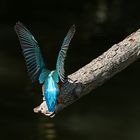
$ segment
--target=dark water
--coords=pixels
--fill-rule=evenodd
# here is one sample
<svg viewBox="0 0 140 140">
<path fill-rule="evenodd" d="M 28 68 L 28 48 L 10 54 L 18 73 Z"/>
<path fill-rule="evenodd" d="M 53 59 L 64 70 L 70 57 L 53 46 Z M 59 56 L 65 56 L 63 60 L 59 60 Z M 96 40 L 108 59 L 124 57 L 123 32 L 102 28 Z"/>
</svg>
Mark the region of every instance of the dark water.
<svg viewBox="0 0 140 140">
<path fill-rule="evenodd" d="M 140 2 L 137 0 L 132 1 L 116 0 L 97 0 L 81 2 L 82 1 L 63 1 L 59 2 L 55 1 L 28 1 L 24 0 L 18 1 L 2 0 L 0 6 L 0 88 L 0 92 L 1 96 L 0 101 L 0 140 L 66 140 L 86 140 L 126 140 L 140 140 L 140 95 L 139 97 L 140 89 L 139 82 L 140 72 L 140 64 L 139 60 L 114 77 L 105 84 L 92 92 L 67 108 L 60 113 L 53 119 L 48 118 L 40 114 L 33 113 L 33 108 L 37 106 L 41 103 L 41 88 L 36 84 L 32 84 L 27 74 L 25 65 L 18 40 L 13 28 L 15 23 L 19 20 L 23 22 L 31 31 L 40 45 L 47 66 L 51 69 L 55 68 L 55 63 L 60 46 L 65 35 L 70 26 L 75 22 L 77 29 L 77 31 L 70 47 L 66 61 L 66 73 L 69 74 L 77 70 L 108 49 L 114 44 L 120 41 L 125 37 L 140 27 L 140 19 L 139 8 Z"/>
</svg>

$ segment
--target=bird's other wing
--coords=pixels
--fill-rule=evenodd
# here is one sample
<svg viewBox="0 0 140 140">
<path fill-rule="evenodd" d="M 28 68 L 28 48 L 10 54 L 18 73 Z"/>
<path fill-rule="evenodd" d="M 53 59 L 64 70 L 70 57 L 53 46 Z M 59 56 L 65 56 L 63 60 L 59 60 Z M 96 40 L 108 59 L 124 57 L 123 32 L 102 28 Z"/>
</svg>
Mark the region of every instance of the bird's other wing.
<svg viewBox="0 0 140 140">
<path fill-rule="evenodd" d="M 57 60 L 56 67 L 56 71 L 54 72 L 57 72 L 61 81 L 64 82 L 65 76 L 64 63 L 66 56 L 67 51 L 69 47 L 70 42 L 74 35 L 75 31 L 75 25 L 72 25 L 63 41 L 60 52 L 59 53 Z"/>
<path fill-rule="evenodd" d="M 37 80 L 39 80 L 39 81 L 41 85 L 44 81 L 46 77 L 49 73 L 50 71 L 46 69 L 44 61 L 42 57 L 40 49 L 38 45 L 38 43 L 35 39 L 33 35 L 31 33 L 21 22 L 17 22 L 15 26 L 15 30 L 18 36 L 25 59 L 27 67 L 28 72 L 30 77 L 33 82 Z"/>
</svg>

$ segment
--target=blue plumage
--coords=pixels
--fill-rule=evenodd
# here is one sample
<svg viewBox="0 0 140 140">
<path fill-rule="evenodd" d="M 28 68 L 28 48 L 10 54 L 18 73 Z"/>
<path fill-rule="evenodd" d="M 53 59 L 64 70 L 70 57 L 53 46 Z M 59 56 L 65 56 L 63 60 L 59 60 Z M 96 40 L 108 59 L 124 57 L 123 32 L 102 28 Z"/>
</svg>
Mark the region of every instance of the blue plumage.
<svg viewBox="0 0 140 140">
<path fill-rule="evenodd" d="M 65 77 L 64 72 L 64 63 L 65 59 L 69 44 L 75 32 L 75 26 L 73 25 L 68 32 L 62 44 L 61 49 L 58 56 L 56 66 L 56 70 L 53 71 L 47 70 L 43 59 L 41 53 L 38 43 L 30 32 L 22 23 L 18 22 L 15 26 L 15 30 L 19 38 L 21 46 L 26 63 L 28 72 L 30 77 L 32 81 L 34 81 L 38 80 L 41 85 L 42 83 L 43 88 L 42 93 L 43 91 L 48 108 L 49 112 L 54 112 L 56 108 L 56 106 L 58 95 L 60 92 L 60 90 L 58 84 L 61 81 L 63 84 Z"/>
<path fill-rule="evenodd" d="M 44 93 L 45 99 L 47 103 L 49 112 L 54 112 L 55 110 L 56 104 L 56 100 L 60 91 L 59 92 L 59 88 L 57 84 L 54 80 L 52 76 L 53 72 L 53 71 L 47 76 L 49 77 L 45 80 L 44 87 Z"/>
</svg>

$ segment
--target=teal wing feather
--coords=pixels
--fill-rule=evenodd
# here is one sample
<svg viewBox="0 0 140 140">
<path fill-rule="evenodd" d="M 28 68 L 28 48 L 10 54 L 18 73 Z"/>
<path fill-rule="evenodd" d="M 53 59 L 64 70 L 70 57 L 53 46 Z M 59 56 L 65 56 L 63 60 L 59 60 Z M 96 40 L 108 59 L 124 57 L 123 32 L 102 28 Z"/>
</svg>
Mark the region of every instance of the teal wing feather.
<svg viewBox="0 0 140 140">
<path fill-rule="evenodd" d="M 57 60 L 56 67 L 56 71 L 54 73 L 55 77 L 57 77 L 57 73 L 59 77 L 62 82 L 64 82 L 65 76 L 64 63 L 66 56 L 66 55 L 70 42 L 74 35 L 75 31 L 75 25 L 74 25 L 72 26 L 71 27 L 68 32 L 66 36 L 63 41 L 60 52 L 59 53 Z"/>
<path fill-rule="evenodd" d="M 20 41 L 21 46 L 23 53 L 26 62 L 27 68 L 29 75 L 33 82 L 37 80 L 39 80 L 39 81 L 41 85 L 44 81 L 46 77 L 49 73 L 50 71 L 46 69 L 44 61 L 42 57 L 40 49 L 38 45 L 38 43 L 30 32 L 22 23 L 18 22 L 15 26 L 15 30 L 17 34 Z"/>
</svg>

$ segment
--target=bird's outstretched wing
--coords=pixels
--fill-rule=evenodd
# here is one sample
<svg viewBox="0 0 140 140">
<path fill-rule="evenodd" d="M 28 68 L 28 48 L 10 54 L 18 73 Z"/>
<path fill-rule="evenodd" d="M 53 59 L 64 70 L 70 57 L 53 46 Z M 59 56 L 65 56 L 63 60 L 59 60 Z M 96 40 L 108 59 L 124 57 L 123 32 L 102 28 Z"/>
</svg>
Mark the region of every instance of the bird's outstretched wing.
<svg viewBox="0 0 140 140">
<path fill-rule="evenodd" d="M 46 69 L 43 58 L 42 57 L 39 46 L 38 47 L 38 43 L 30 32 L 21 22 L 17 22 L 15 26 L 15 30 L 18 36 L 25 59 L 27 67 L 28 72 L 30 77 L 33 82 L 37 80 L 39 80 L 40 84 L 43 83 L 47 75 L 48 75 L 50 71 Z"/>
<path fill-rule="evenodd" d="M 59 53 L 57 60 L 56 67 L 56 72 L 57 72 L 59 76 L 61 81 L 64 82 L 65 76 L 64 63 L 66 56 L 67 51 L 69 47 L 70 42 L 74 35 L 75 31 L 75 25 L 72 25 L 63 41 L 60 52 Z"/>
</svg>

